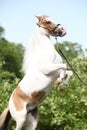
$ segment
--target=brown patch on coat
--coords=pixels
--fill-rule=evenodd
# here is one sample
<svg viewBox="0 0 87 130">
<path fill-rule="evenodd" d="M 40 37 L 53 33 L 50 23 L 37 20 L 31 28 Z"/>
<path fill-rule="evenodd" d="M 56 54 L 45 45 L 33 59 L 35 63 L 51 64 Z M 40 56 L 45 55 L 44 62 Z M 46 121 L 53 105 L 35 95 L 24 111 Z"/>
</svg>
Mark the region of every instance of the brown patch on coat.
<svg viewBox="0 0 87 130">
<path fill-rule="evenodd" d="M 47 22 L 46 17 L 49 17 L 47 16 L 43 15 L 45 16 L 36 16 L 38 19 L 39 20 L 38 25 L 41 25 L 45 28 L 49 30 L 54 30 L 52 29 L 56 28 L 57 25 L 56 24 L 51 22 L 52 21 L 48 21 Z M 49 22 L 49 23 L 48 24 L 48 22 Z"/>
<path fill-rule="evenodd" d="M 36 101 L 40 101 L 45 95 L 45 92 L 44 91 L 41 91 L 37 92 L 33 92 L 32 94 L 32 98 L 36 100 Z"/>
<path fill-rule="evenodd" d="M 16 108 L 16 110 L 22 110 L 24 106 L 25 101 L 26 102 L 30 104 L 34 104 L 41 101 L 41 99 L 45 96 L 45 92 L 43 91 L 34 92 L 31 94 L 32 98 L 31 98 L 24 93 L 20 88 L 21 87 L 17 87 L 14 91 L 13 94 L 13 98 L 14 104 Z"/>
</svg>

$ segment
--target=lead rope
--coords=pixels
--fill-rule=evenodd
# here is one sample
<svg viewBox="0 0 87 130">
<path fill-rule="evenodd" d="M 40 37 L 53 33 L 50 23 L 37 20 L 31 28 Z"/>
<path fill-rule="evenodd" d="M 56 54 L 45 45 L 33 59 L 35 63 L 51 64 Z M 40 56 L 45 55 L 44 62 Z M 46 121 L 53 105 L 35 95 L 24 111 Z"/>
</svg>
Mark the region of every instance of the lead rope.
<svg viewBox="0 0 87 130">
<path fill-rule="evenodd" d="M 62 50 L 58 47 L 58 51 L 60 54 L 66 61 L 69 66 L 73 72 L 77 77 L 80 82 L 84 85 L 87 85 L 81 78 L 78 74 L 74 69 L 67 58 L 64 54 Z M 56 41 L 57 45 L 58 44 L 57 37 L 55 37 Z"/>
</svg>

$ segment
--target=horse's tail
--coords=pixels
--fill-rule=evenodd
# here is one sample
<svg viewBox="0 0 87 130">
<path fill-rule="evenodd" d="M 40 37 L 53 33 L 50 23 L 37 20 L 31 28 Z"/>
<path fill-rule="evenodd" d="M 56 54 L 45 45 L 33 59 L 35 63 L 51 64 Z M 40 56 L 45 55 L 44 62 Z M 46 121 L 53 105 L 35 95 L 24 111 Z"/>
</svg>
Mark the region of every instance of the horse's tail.
<svg viewBox="0 0 87 130">
<path fill-rule="evenodd" d="M 0 117 L 0 130 L 7 130 L 7 128 L 9 121 L 11 117 L 10 113 L 8 108 L 6 108 L 3 112 Z"/>
</svg>

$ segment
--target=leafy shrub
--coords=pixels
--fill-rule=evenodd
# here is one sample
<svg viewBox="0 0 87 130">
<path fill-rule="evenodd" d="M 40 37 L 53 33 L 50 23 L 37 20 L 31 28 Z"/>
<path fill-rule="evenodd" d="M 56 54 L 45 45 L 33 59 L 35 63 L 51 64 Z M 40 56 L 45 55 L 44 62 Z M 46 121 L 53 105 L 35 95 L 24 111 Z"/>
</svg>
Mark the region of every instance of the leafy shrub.
<svg viewBox="0 0 87 130">
<path fill-rule="evenodd" d="M 10 73 L 14 73 L 18 78 L 22 78 L 21 70 L 23 58 L 24 51 L 24 47 L 20 44 L 16 44 L 9 42 L 5 39 L 0 39 L 0 64 L 2 64 L 2 68 L 1 71 L 8 71 Z"/>
<path fill-rule="evenodd" d="M 80 83 L 80 82 L 76 77 L 74 74 L 66 89 L 63 90 L 65 91 L 58 91 L 57 86 L 58 85 L 54 85 L 54 88 L 47 98 L 39 105 L 40 119 L 37 129 L 38 130 L 87 130 L 87 86 L 84 85 Z M 0 113 L 7 107 L 9 98 L 12 92 L 16 86 L 19 81 L 19 79 L 15 78 L 13 82 L 10 83 L 8 80 L 3 80 L 5 81 L 0 84 Z M 87 69 L 87 59 L 80 59 L 76 58 L 72 61 L 72 66 L 73 64 L 74 68 L 85 82 L 87 81 L 87 75 L 86 77 Z M 12 120 L 9 126 L 9 129 L 14 130 L 16 125 L 14 121 Z M 25 130 L 25 128 L 22 129 Z"/>
</svg>

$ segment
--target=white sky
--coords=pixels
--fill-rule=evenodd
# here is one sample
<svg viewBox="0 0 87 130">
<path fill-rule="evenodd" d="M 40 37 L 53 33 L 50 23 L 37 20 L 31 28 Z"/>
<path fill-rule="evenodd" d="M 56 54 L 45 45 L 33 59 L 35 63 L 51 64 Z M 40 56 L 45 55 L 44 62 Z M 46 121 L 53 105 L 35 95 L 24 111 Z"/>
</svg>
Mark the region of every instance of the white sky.
<svg viewBox="0 0 87 130">
<path fill-rule="evenodd" d="M 33 34 L 34 33 L 37 20 L 36 21 L 35 15 L 43 15 L 43 14 L 51 16 L 57 23 L 59 23 L 65 27 L 66 27 L 67 31 L 67 35 L 66 36 L 62 38 L 58 38 L 58 39 L 60 42 L 65 41 L 76 42 L 82 45 L 83 48 L 87 48 L 87 0 L 36 0 L 38 1 L 34 0 L 0 0 L 0 26 L 3 26 L 5 29 L 5 35 L 4 35 L 6 39 L 12 42 L 22 43 L 25 47 L 26 46 L 29 40 L 29 39 Z"/>
</svg>

